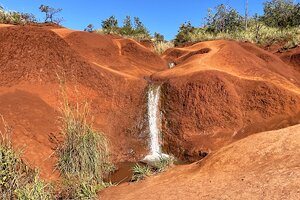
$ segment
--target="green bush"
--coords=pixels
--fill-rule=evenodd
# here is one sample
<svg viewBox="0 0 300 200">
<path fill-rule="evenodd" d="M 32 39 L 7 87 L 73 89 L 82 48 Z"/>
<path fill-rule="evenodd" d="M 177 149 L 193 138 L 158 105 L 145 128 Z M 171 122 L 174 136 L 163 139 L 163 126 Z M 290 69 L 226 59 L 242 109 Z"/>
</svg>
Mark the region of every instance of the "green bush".
<svg viewBox="0 0 300 200">
<path fill-rule="evenodd" d="M 90 116 L 89 107 L 88 103 L 79 104 L 79 102 L 72 107 L 64 94 L 64 101 L 61 109 L 63 126 L 62 128 L 62 132 L 65 138 L 64 142 L 58 150 L 58 168 L 64 179 L 63 187 L 61 193 L 63 198 L 78 199 L 92 199 L 96 197 L 96 192 L 103 188 L 104 188 L 103 177 L 105 176 L 114 169 L 113 165 L 109 162 L 109 155 L 108 142 L 105 136 L 100 132 L 93 129 L 91 124 L 87 123 Z"/>
<path fill-rule="evenodd" d="M 150 167 L 146 165 L 141 165 L 137 164 L 132 168 L 133 174 L 131 181 L 138 181 L 142 180 L 147 177 L 152 175 L 153 173 L 152 169 Z"/>
<path fill-rule="evenodd" d="M 34 23 L 37 21 L 33 14 L 27 13 L 23 13 L 12 11 L 5 11 L 1 6 L 0 8 L 0 23 L 6 24 L 21 25 L 27 24 L 30 23 Z"/>
</svg>

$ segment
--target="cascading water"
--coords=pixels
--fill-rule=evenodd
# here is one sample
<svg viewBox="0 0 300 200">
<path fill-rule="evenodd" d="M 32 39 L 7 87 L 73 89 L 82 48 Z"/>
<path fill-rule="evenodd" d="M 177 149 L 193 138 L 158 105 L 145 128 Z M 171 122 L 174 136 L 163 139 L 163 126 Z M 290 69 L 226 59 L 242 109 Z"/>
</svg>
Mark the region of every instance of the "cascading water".
<svg viewBox="0 0 300 200">
<path fill-rule="evenodd" d="M 160 129 L 161 125 L 161 121 L 159 109 L 160 88 L 160 86 L 151 85 L 149 88 L 148 95 L 148 115 L 150 134 L 150 150 L 151 154 L 161 154 L 161 149 L 159 143 Z"/>
<path fill-rule="evenodd" d="M 161 122 L 159 107 L 160 91 L 161 87 L 157 85 L 151 85 L 149 86 L 148 95 L 148 116 L 150 135 L 150 154 L 145 157 L 142 161 L 152 166 L 157 166 L 161 159 L 164 158 L 168 158 L 170 157 L 166 154 L 161 153 L 160 141 L 159 143 L 160 138 Z"/>
</svg>

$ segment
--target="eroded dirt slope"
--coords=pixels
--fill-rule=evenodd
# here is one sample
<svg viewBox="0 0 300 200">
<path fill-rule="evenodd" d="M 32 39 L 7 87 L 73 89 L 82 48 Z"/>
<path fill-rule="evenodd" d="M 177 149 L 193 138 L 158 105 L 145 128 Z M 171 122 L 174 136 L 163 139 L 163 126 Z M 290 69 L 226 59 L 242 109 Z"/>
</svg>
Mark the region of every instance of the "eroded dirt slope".
<svg viewBox="0 0 300 200">
<path fill-rule="evenodd" d="M 166 68 L 165 62 L 161 58 L 134 41 L 130 40 L 82 32 L 78 32 L 62 28 L 43 26 L 6 26 L 0 28 L 0 103 L 0 113 L 14 129 L 13 141 L 15 147 L 24 149 L 24 158 L 31 166 L 40 168 L 43 178 L 50 179 L 56 179 L 58 174 L 54 172 L 56 160 L 55 151 L 58 143 L 62 141 L 62 137 L 60 133 L 59 108 L 62 97 L 59 90 L 60 84 L 59 79 L 66 83 L 69 98 L 74 102 L 82 102 L 86 100 L 91 102 L 91 114 L 94 118 L 93 122 L 96 129 L 105 133 L 111 142 L 112 158 L 115 163 L 125 160 L 137 160 L 147 152 L 147 139 L 148 135 L 144 133 L 146 128 L 145 118 L 146 108 L 145 98 L 147 82 L 144 78 L 154 72 Z"/>
<path fill-rule="evenodd" d="M 100 199 L 115 200 L 121 199 L 126 200 L 146 199 L 159 200 L 188 199 L 274 199 L 300 199 L 300 193 L 299 185 L 300 177 L 300 163 L 299 159 L 300 153 L 300 125 L 275 131 L 265 132 L 250 136 L 220 149 L 203 160 L 189 165 L 181 166 L 177 166 L 166 172 L 137 183 L 123 184 L 119 186 L 110 188 L 105 190 L 99 194 Z"/>
<path fill-rule="evenodd" d="M 291 66 L 284 63 L 280 58 L 249 43 L 242 43 L 231 41 L 211 41 L 199 43 L 188 47 L 169 49 L 162 57 L 169 62 L 177 63 L 174 68 L 153 74 L 153 79 L 162 82 L 162 103 L 161 108 L 163 112 L 164 124 L 164 141 L 165 150 L 185 159 L 196 160 L 200 158 L 203 151 L 208 152 L 213 151 L 228 143 L 254 133 L 286 127 L 300 122 L 300 74 Z"/>
</svg>

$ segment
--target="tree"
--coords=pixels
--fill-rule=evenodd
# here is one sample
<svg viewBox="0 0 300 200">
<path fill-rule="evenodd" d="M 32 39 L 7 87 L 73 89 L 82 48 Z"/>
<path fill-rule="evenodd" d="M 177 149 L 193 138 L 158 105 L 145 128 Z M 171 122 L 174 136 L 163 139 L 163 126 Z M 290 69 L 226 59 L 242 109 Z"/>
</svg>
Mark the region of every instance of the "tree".
<svg viewBox="0 0 300 200">
<path fill-rule="evenodd" d="M 131 17 L 130 16 L 126 16 L 123 22 L 123 26 L 121 30 L 121 34 L 124 35 L 132 35 L 134 31 L 133 26 L 132 28 L 132 24 Z"/>
<path fill-rule="evenodd" d="M 264 13 L 263 20 L 266 25 L 273 27 L 283 28 L 287 28 L 288 26 L 292 26 L 299 25 L 299 19 L 297 19 L 299 14 L 299 4 L 295 5 L 293 1 L 291 0 L 272 0 L 264 3 Z"/>
<path fill-rule="evenodd" d="M 45 20 L 43 21 L 48 22 L 59 24 L 61 23 L 63 19 L 61 18 L 55 18 L 53 17 L 62 11 L 61 7 L 60 9 L 59 7 L 58 9 L 50 7 L 46 5 L 41 4 L 39 8 L 41 12 L 44 12 L 46 16 L 45 15 Z"/>
<path fill-rule="evenodd" d="M 234 31 L 242 27 L 242 18 L 237 11 L 229 6 L 223 5 L 225 4 L 219 4 L 215 9 L 215 13 L 210 9 L 208 10 L 208 14 L 206 18 L 206 26 L 208 31 L 219 33 L 220 32 L 229 32 Z"/>
<path fill-rule="evenodd" d="M 101 25 L 104 32 L 109 33 L 107 34 L 115 33 L 118 29 L 119 28 L 118 25 L 118 20 L 114 17 L 116 16 L 112 16 L 107 19 L 102 21 Z"/>
<path fill-rule="evenodd" d="M 86 32 L 90 32 L 90 33 L 94 31 L 94 27 L 93 24 L 89 24 L 84 30 Z"/>
<path fill-rule="evenodd" d="M 164 36 L 161 34 L 156 32 L 155 31 L 154 36 L 155 41 L 159 42 L 163 42 L 164 40 Z"/>
<path fill-rule="evenodd" d="M 150 34 L 149 31 L 143 24 L 138 17 L 134 17 L 134 31 L 136 35 L 140 35 L 144 38 L 142 39 L 149 38 L 150 38 Z"/>
<path fill-rule="evenodd" d="M 176 46 L 180 44 L 182 44 L 186 42 L 189 42 L 190 40 L 190 34 L 194 32 L 195 28 L 195 27 L 192 26 L 190 21 L 189 21 L 187 22 L 186 22 L 182 24 L 181 25 L 176 36 L 175 35 L 174 43 Z"/>
</svg>

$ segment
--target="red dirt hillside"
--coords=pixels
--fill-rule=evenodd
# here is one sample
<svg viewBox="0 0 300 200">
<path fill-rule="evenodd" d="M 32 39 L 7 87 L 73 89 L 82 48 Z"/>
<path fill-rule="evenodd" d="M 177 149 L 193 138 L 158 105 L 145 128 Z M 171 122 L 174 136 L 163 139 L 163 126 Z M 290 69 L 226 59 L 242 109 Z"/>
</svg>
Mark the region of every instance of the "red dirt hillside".
<svg viewBox="0 0 300 200">
<path fill-rule="evenodd" d="M 37 26 L 2 26 L 0 30 L 0 104 L 1 102 L 0 113 L 14 129 L 13 141 L 15 146 L 24 149 L 23 157 L 32 166 L 40 168 L 42 177 L 48 179 L 57 178 L 57 174 L 52 174 L 56 161 L 54 151 L 61 138 L 59 125 L 59 107 L 61 99 L 57 75 L 66 80 L 69 95 L 71 99 L 81 102 L 86 99 L 91 102 L 95 128 L 104 132 L 111 141 L 112 155 L 113 161 L 132 160 L 140 159 L 147 150 L 147 135 L 143 134 L 146 124 L 144 117 L 146 110 L 145 98 L 147 82 L 144 78 L 156 71 L 166 69 L 166 63 L 156 55 L 132 40 L 118 38 L 82 32 L 78 32 L 62 28 Z"/>
<path fill-rule="evenodd" d="M 148 178 L 144 181 L 136 183 L 125 183 L 116 187 L 112 187 L 105 190 L 99 194 L 101 200 L 137 200 L 141 199 L 162 200 L 185 199 L 189 200 L 200 199 L 206 200 L 213 199 L 281 199 L 296 200 L 300 198 L 299 184 L 300 176 L 300 125 L 275 131 L 261 133 L 250 136 L 220 149 L 203 160 L 189 165 L 177 166 L 162 174 Z"/>
<path fill-rule="evenodd" d="M 162 84 L 161 109 L 163 116 L 163 148 L 166 153 L 171 153 L 184 160 L 199 160 L 206 152 L 215 151 L 230 143 L 255 133 L 281 128 L 300 123 L 300 74 L 294 67 L 284 63 L 280 58 L 251 44 L 231 41 L 215 41 L 198 43 L 188 47 L 170 49 L 161 57 L 133 40 L 114 36 L 76 31 L 49 25 L 41 26 L 0 26 L 0 113 L 14 129 L 13 141 L 15 146 L 24 149 L 23 158 L 32 166 L 40 168 L 43 179 L 56 179 L 59 175 L 53 172 L 56 161 L 55 150 L 62 139 L 60 132 L 59 109 L 61 99 L 58 77 L 66 81 L 69 97 L 72 101 L 82 102 L 86 100 L 91 102 L 91 114 L 94 118 L 94 127 L 105 134 L 110 141 L 113 163 L 140 160 L 148 153 L 149 135 L 147 117 L 147 86 L 150 79 Z M 167 61 L 176 63 L 175 69 L 167 69 Z"/>
<path fill-rule="evenodd" d="M 192 160 L 196 160 L 200 158 L 203 151 L 209 152 L 217 149 L 228 143 L 254 133 L 281 128 L 300 123 L 300 74 L 293 67 L 286 64 L 278 57 L 251 44 L 231 41 L 212 41 L 198 43 L 188 47 L 180 48 L 173 48 L 166 51 L 163 56 L 166 61 L 177 63 L 174 68 L 153 74 L 152 79 L 163 82 L 162 89 L 162 110 L 164 114 L 164 143 L 165 149 L 179 157 Z"/>
<path fill-rule="evenodd" d="M 296 47 L 298 48 L 291 49 L 285 52 L 281 53 L 279 52 L 275 54 L 278 55 L 283 61 L 292 66 L 293 66 L 296 71 L 300 72 L 300 47 Z"/>
</svg>

